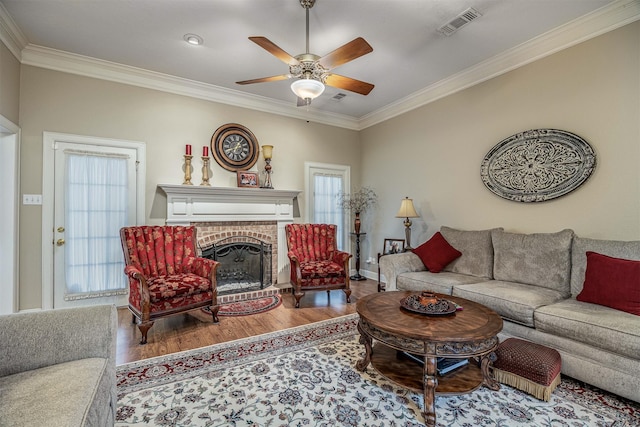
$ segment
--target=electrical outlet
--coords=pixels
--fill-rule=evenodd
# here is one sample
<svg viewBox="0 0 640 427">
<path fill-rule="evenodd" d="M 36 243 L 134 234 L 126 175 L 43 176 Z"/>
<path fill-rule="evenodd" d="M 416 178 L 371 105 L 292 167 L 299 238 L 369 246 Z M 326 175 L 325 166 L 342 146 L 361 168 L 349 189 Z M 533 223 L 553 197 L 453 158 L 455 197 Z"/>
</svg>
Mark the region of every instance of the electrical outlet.
<svg viewBox="0 0 640 427">
<path fill-rule="evenodd" d="M 23 205 L 42 205 L 42 195 L 28 194 L 23 194 Z"/>
</svg>

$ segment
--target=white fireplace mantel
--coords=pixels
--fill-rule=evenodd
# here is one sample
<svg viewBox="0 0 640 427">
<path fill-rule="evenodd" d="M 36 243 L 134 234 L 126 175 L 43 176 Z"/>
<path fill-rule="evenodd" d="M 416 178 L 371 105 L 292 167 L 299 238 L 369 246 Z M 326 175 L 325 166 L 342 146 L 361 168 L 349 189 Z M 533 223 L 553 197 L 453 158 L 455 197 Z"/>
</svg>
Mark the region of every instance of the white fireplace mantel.
<svg viewBox="0 0 640 427">
<path fill-rule="evenodd" d="M 289 279 L 289 261 L 287 257 L 287 250 L 285 232 L 285 226 L 294 222 L 294 202 L 300 191 L 296 190 L 285 190 L 250 188 L 216 187 L 188 185 L 181 185 L 159 184 L 158 186 L 167 194 L 167 225 L 189 225 L 193 223 L 221 222 L 230 221 L 275 221 L 277 225 L 277 245 L 278 249 L 277 270 L 277 283 L 287 283 Z"/>
<path fill-rule="evenodd" d="M 262 221 L 293 222 L 294 208 L 294 200 L 301 191 L 295 190 L 287 190 L 252 188 L 217 187 L 186 185 L 159 184 L 158 186 L 167 194 L 167 225 L 187 225 L 193 222 L 233 221 Z"/>
</svg>

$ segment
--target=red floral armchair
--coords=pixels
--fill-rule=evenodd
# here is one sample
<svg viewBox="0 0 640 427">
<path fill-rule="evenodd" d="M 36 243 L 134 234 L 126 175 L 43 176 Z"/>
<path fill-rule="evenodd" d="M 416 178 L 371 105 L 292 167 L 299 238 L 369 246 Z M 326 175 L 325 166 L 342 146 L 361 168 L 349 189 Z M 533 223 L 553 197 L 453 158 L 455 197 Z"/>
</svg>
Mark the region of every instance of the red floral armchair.
<svg viewBox="0 0 640 427">
<path fill-rule="evenodd" d="M 134 226 L 121 228 L 120 233 L 125 261 L 125 273 L 129 280 L 129 307 L 142 335 L 141 345 L 147 343 L 147 332 L 153 325 L 155 319 L 210 305 L 214 324 L 218 322 L 216 269 L 219 263 L 209 259 L 197 257 L 195 246 L 196 238 L 196 229 L 192 226 Z"/>
<path fill-rule="evenodd" d="M 347 302 L 350 302 L 350 296 L 349 261 L 351 254 L 337 250 L 336 245 L 337 226 L 332 224 L 289 224 L 285 226 L 288 250 L 288 255 L 291 265 L 290 279 L 294 289 L 295 307 L 299 308 L 300 299 L 305 295 L 304 290 L 324 290 L 343 289 L 346 295 Z"/>
</svg>

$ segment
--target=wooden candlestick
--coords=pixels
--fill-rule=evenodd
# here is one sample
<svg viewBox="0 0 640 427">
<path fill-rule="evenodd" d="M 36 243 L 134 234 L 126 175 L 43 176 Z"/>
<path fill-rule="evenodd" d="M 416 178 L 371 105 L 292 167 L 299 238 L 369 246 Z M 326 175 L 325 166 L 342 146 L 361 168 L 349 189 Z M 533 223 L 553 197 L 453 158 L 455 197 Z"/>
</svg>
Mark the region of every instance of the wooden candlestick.
<svg viewBox="0 0 640 427">
<path fill-rule="evenodd" d="M 185 162 L 184 173 L 184 180 L 183 185 L 193 185 L 191 181 L 191 162 L 192 156 L 190 155 L 184 155 Z"/>
<path fill-rule="evenodd" d="M 202 169 L 202 181 L 201 186 L 210 186 L 209 179 L 209 157 L 202 157 L 203 164 Z"/>
</svg>

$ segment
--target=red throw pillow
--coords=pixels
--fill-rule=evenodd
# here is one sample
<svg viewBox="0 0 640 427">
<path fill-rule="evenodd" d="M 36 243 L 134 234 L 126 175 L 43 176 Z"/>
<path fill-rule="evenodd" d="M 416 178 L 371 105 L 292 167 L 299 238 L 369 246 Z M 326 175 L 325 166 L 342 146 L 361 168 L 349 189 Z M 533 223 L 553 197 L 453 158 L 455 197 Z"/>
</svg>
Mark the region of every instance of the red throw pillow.
<svg viewBox="0 0 640 427">
<path fill-rule="evenodd" d="M 587 263 L 583 289 L 576 298 L 579 301 L 587 302 L 605 306 L 640 316 L 640 261 L 636 261 L 610 257 L 598 253 L 586 251 Z"/>
<path fill-rule="evenodd" d="M 450 245 L 439 231 L 429 240 L 413 250 L 413 251 L 422 261 L 429 271 L 436 273 L 440 272 L 448 264 L 462 255 L 462 253 Z"/>
</svg>

